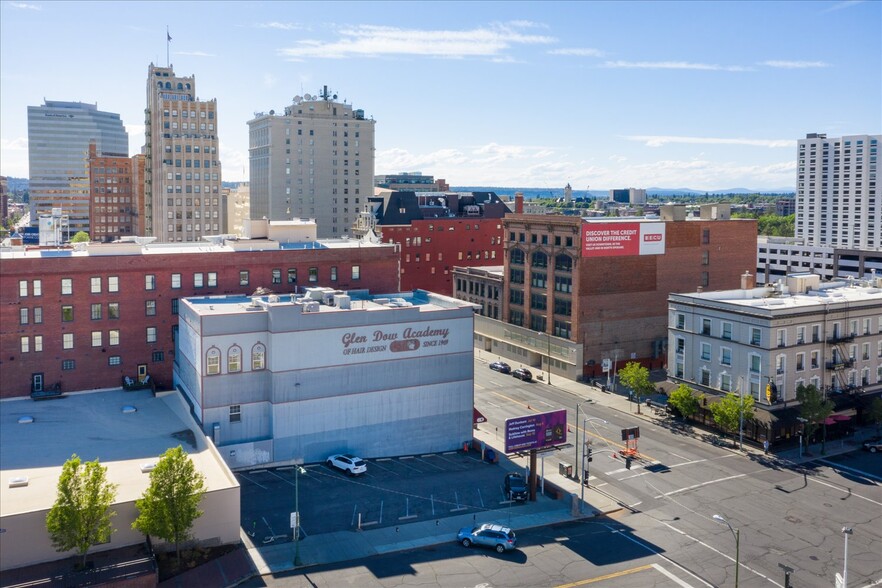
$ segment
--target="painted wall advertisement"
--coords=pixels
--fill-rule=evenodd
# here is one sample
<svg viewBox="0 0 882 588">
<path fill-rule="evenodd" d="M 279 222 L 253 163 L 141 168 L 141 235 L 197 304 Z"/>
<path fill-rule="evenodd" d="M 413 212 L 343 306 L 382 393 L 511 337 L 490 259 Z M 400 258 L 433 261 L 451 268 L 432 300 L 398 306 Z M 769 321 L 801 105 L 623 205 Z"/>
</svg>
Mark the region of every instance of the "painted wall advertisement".
<svg viewBox="0 0 882 588">
<path fill-rule="evenodd" d="M 562 409 L 554 411 L 510 418 L 505 421 L 505 453 L 510 453 L 543 448 L 566 443 L 567 429 L 567 409 Z"/>
<path fill-rule="evenodd" d="M 587 222 L 583 224 L 582 245 L 582 257 L 589 257 L 629 256 L 636 255 L 659 255 L 665 253 L 665 223 L 627 222 Z"/>
</svg>

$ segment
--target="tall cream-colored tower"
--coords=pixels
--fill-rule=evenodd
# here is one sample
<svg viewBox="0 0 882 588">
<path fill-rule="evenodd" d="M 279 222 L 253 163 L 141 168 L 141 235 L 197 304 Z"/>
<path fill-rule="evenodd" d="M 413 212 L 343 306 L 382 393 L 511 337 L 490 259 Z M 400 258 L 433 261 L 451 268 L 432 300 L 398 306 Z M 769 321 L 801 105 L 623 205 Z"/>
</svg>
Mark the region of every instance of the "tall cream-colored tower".
<svg viewBox="0 0 882 588">
<path fill-rule="evenodd" d="M 251 196 L 250 219 L 288 220 L 295 218 L 312 218 L 316 220 L 318 237 L 323 238 L 341 237 L 349 234 L 359 212 L 373 192 L 374 162 L 374 120 L 365 118 L 363 110 L 353 108 L 351 104 L 337 102 L 336 94 L 329 94 L 326 85 L 320 96 L 296 96 L 292 104 L 284 109 L 284 114 L 278 115 L 273 111 L 259 114 L 249 122 L 250 191 Z"/>
<path fill-rule="evenodd" d="M 145 174 L 145 234 L 164 242 L 200 241 L 203 235 L 214 235 L 222 233 L 224 229 L 221 196 L 221 169 L 218 152 L 217 115 L 216 99 L 205 101 L 196 98 L 195 76 L 177 77 L 171 67 L 158 67 L 150 64 L 148 71 L 145 140 L 146 167 Z"/>
</svg>

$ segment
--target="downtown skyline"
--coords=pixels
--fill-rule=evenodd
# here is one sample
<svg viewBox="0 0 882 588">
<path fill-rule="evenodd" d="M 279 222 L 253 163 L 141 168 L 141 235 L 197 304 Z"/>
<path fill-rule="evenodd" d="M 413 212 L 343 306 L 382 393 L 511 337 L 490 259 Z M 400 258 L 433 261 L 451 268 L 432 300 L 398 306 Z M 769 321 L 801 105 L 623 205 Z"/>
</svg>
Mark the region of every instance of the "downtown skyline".
<svg viewBox="0 0 882 588">
<path fill-rule="evenodd" d="M 139 153 L 144 141 L 144 76 L 150 63 L 165 66 L 167 57 L 180 75 L 196 75 L 200 99 L 218 99 L 220 156 L 224 181 L 248 181 L 248 122 L 259 112 L 280 111 L 296 96 L 319 93 L 323 85 L 376 121 L 376 174 L 418 171 L 446 179 L 452 185 L 519 186 L 558 189 L 568 182 L 577 190 L 621 187 L 791 189 L 795 186 L 796 142 L 812 131 L 835 136 L 880 132 L 882 116 L 882 41 L 879 34 L 882 2 L 648 3 L 317 3 L 227 3 L 215 11 L 200 3 L 127 3 L 125 13 L 106 9 L 106 3 L 0 2 L 0 142 L 0 175 L 28 177 L 26 108 L 49 100 L 83 101 L 120 114 L 130 136 L 129 155 Z"/>
</svg>

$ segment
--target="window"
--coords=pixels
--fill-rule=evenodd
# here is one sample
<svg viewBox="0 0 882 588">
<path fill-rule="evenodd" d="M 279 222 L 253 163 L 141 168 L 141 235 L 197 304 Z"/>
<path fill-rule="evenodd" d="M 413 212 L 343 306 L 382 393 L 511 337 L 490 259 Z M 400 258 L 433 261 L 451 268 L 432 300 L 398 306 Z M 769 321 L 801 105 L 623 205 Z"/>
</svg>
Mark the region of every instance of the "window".
<svg viewBox="0 0 882 588">
<path fill-rule="evenodd" d="M 548 263 L 548 259 L 546 253 L 539 251 L 537 251 L 532 254 L 531 259 L 533 267 L 547 267 Z"/>
<path fill-rule="evenodd" d="M 90 314 L 92 320 L 100 320 L 102 317 L 102 305 L 99 303 L 94 303 L 90 305 Z"/>
<path fill-rule="evenodd" d="M 120 330 L 109 330 L 109 346 L 118 346 L 120 342 Z"/>
<path fill-rule="evenodd" d="M 90 277 L 90 292 L 94 294 L 95 293 L 101 293 L 102 289 L 101 278 L 100 276 L 98 277 Z"/>
<path fill-rule="evenodd" d="M 151 343 L 155 343 L 157 340 L 157 331 L 156 327 L 146 327 L 146 342 Z"/>
<path fill-rule="evenodd" d="M 206 375 L 216 375 L 220 373 L 220 351 L 216 348 L 210 348 L 206 355 Z"/>
<path fill-rule="evenodd" d="M 42 352 L 43 350 L 43 336 L 41 335 L 35 335 L 34 338 L 34 351 L 37 352 Z"/>
<path fill-rule="evenodd" d="M 699 381 L 700 385 L 706 386 L 710 386 L 710 371 L 706 368 L 702 368 L 700 371 Z M 682 377 L 682 370 L 678 377 Z"/>
<path fill-rule="evenodd" d="M 702 325 L 701 334 L 707 336 L 711 336 L 711 320 L 708 318 L 702 318 Z"/>
<path fill-rule="evenodd" d="M 20 280 L 19 283 L 19 296 L 22 297 L 27 297 L 28 295 L 28 284 L 27 280 Z"/>
<path fill-rule="evenodd" d="M 179 273 L 173 273 L 171 276 L 171 287 L 174 289 L 180 289 L 181 287 L 181 274 Z"/>
<path fill-rule="evenodd" d="M 74 315 L 73 306 L 69 305 L 62 305 L 62 322 L 72 322 L 74 319 Z"/>
<path fill-rule="evenodd" d="M 724 391 L 728 392 L 732 390 L 732 382 L 731 375 L 724 373 L 720 374 L 720 389 Z"/>
<path fill-rule="evenodd" d="M 204 285 L 204 273 L 198 272 L 193 274 L 194 282 L 194 288 L 202 288 Z"/>
<path fill-rule="evenodd" d="M 352 280 L 359 280 L 360 278 L 360 266 L 356 265 L 352 265 Z"/>
<path fill-rule="evenodd" d="M 241 359 L 242 351 L 238 346 L 234 346 L 229 349 L 228 354 L 228 373 L 233 373 L 241 371 Z"/>
<path fill-rule="evenodd" d="M 29 323 L 29 309 L 27 308 L 21 308 L 20 311 L 20 323 L 21 325 L 25 325 Z"/>
<path fill-rule="evenodd" d="M 27 336 L 22 336 L 20 339 L 20 347 L 21 353 L 27 353 L 30 351 L 29 346 L 29 337 Z"/>
<path fill-rule="evenodd" d="M 751 329 L 751 335 L 750 344 L 758 347 L 761 343 L 761 329 L 753 327 Z"/>
<path fill-rule="evenodd" d="M 208 272 L 208 284 L 207 282 L 208 287 L 216 287 L 218 283 L 217 280 L 217 272 Z"/>
<path fill-rule="evenodd" d="M 812 351 L 810 356 L 811 360 L 810 361 L 811 369 L 818 369 L 819 367 L 819 350 L 814 350 L 816 351 Z"/>
<path fill-rule="evenodd" d="M 163 362 L 164 360 L 164 352 L 162 351 L 156 351 L 152 352 L 152 362 L 156 363 Z"/>
<path fill-rule="evenodd" d="M 701 360 L 707 361 L 711 361 L 711 343 L 701 343 Z"/>
<path fill-rule="evenodd" d="M 111 366 L 116 366 L 121 365 L 121 357 L 119 356 L 109 356 L 108 360 L 108 364 Z"/>
<path fill-rule="evenodd" d="M 37 280 L 33 280 L 32 284 L 33 290 L 33 295 L 36 296 L 41 296 L 42 294 L 42 281 L 38 279 Z"/>
<path fill-rule="evenodd" d="M 156 284 L 155 275 L 151 274 L 147 274 L 145 277 L 145 290 L 151 291 L 156 289 Z"/>
<path fill-rule="evenodd" d="M 722 347 L 720 351 L 720 364 L 726 366 L 731 366 L 731 359 L 732 361 L 731 353 L 731 349 L 726 347 Z"/>
<path fill-rule="evenodd" d="M 337 281 L 337 267 L 335 266 L 331 266 L 330 271 L 330 280 L 333 282 Z"/>
<path fill-rule="evenodd" d="M 179 300 L 178 298 L 175 298 L 171 299 L 171 311 L 172 315 L 178 315 L 179 313 Z"/>
<path fill-rule="evenodd" d="M 108 292 L 114 293 L 119 291 L 119 276 L 108 276 L 107 281 L 108 279 Z"/>
<path fill-rule="evenodd" d="M 316 267 L 310 267 L 308 271 L 308 280 L 311 284 L 312 283 L 318 282 L 318 268 Z"/>
<path fill-rule="evenodd" d="M 118 319 L 120 316 L 119 303 L 115 302 L 110 302 L 112 303 L 108 303 L 108 319 Z"/>
<path fill-rule="evenodd" d="M 525 255 L 523 251 L 519 249 L 511 249 L 510 252 L 510 263 L 520 265 L 524 264 Z"/>
<path fill-rule="evenodd" d="M 74 345 L 73 333 L 63 333 L 63 349 L 73 349 Z"/>
<path fill-rule="evenodd" d="M 288 268 L 287 273 L 287 284 L 296 284 L 297 280 L 297 272 L 296 268 Z"/>
<path fill-rule="evenodd" d="M 797 344 L 801 344 L 805 343 L 805 328 L 804 326 L 800 326 L 798 327 L 797 328 Z"/>
<path fill-rule="evenodd" d="M 749 359 L 749 368 L 750 372 L 755 373 L 761 373 L 761 356 L 758 354 L 750 354 Z"/>
<path fill-rule="evenodd" d="M 241 405 L 231 405 L 229 408 L 229 422 L 232 423 L 237 422 L 241 422 Z"/>
<path fill-rule="evenodd" d="M 870 344 L 868 343 L 863 343 L 862 346 L 862 360 L 869 360 L 870 358 Z"/>
<path fill-rule="evenodd" d="M 265 368 L 265 347 L 261 344 L 257 344 L 252 348 L 251 355 L 251 370 L 261 370 Z"/>
<path fill-rule="evenodd" d="M 239 282 L 240 286 L 247 286 L 249 283 L 249 271 L 247 270 L 241 270 L 239 273 Z"/>
<path fill-rule="evenodd" d="M 777 347 L 781 348 L 786 346 L 786 329 L 777 329 Z"/>
<path fill-rule="evenodd" d="M 62 365 L 62 370 L 67 371 L 74 370 L 75 368 L 75 361 L 73 360 L 63 360 Z"/>
<path fill-rule="evenodd" d="M 156 316 L 156 300 L 145 300 L 145 312 L 146 316 Z"/>
<path fill-rule="evenodd" d="M 685 315 L 679 312 L 676 316 L 676 328 L 680 330 L 686 329 L 685 328 Z"/>
<path fill-rule="evenodd" d="M 72 295 L 72 278 L 63 278 L 61 281 L 61 295 Z"/>
<path fill-rule="evenodd" d="M 33 312 L 33 320 L 34 324 L 42 324 L 43 320 L 42 313 L 42 307 L 34 307 Z"/>
<path fill-rule="evenodd" d="M 732 323 L 728 322 L 723 322 L 722 325 L 721 338 L 725 340 L 732 340 Z"/>
<path fill-rule="evenodd" d="M 786 356 L 782 354 L 776 356 L 776 374 L 781 375 L 785 373 L 786 367 Z"/>
</svg>

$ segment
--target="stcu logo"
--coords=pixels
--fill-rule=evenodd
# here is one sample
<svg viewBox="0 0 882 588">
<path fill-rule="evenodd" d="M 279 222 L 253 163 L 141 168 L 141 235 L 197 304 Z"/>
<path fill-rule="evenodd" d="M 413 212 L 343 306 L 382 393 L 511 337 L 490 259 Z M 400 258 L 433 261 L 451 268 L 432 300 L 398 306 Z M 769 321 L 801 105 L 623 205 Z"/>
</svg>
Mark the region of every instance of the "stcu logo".
<svg viewBox="0 0 882 588">
<path fill-rule="evenodd" d="M 644 241 L 647 242 L 658 242 L 662 241 L 663 236 L 660 234 L 645 234 L 644 237 Z"/>
</svg>

